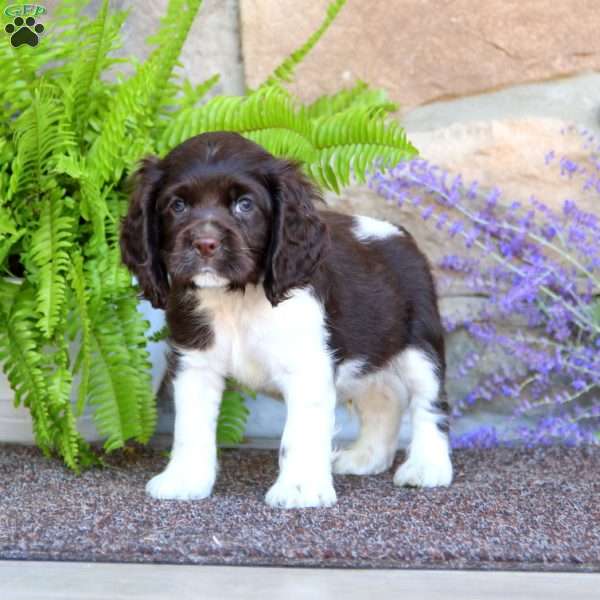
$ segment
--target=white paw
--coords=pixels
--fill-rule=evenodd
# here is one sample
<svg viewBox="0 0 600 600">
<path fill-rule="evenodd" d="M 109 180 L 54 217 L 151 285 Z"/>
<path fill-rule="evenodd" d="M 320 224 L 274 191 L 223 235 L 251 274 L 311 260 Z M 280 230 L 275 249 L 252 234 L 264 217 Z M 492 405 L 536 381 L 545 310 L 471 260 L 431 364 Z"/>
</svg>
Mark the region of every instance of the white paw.
<svg viewBox="0 0 600 600">
<path fill-rule="evenodd" d="M 266 500 L 267 504 L 274 508 L 290 508 L 327 507 L 336 504 L 336 494 L 329 476 L 326 481 L 318 481 L 312 480 L 302 481 L 290 479 L 284 481 L 279 477 L 275 483 L 266 494 Z"/>
<path fill-rule="evenodd" d="M 334 459 L 332 467 L 334 473 L 338 474 L 369 475 L 381 473 L 390 467 L 393 461 L 393 453 L 385 453 L 381 451 L 375 451 L 370 448 L 351 447 L 345 450 L 339 451 Z"/>
<path fill-rule="evenodd" d="M 214 482 L 214 479 L 206 479 L 188 471 L 171 470 L 167 468 L 166 470 L 151 479 L 146 486 L 146 491 L 148 495 L 156 499 L 166 500 L 166 499 L 189 500 L 200 499 L 208 497 L 211 493 Z"/>
<path fill-rule="evenodd" d="M 453 471 L 449 455 L 445 454 L 438 457 L 434 460 L 430 458 L 426 461 L 421 459 L 409 457 L 398 469 L 394 476 L 394 484 L 400 486 L 423 487 L 428 487 L 447 486 L 451 484 Z"/>
</svg>

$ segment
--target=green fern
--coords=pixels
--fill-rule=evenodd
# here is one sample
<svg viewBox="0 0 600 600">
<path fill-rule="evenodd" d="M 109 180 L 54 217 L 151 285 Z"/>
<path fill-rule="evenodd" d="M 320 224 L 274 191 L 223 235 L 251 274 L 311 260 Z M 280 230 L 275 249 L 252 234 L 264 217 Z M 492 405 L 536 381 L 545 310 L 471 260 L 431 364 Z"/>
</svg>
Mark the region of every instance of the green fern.
<svg viewBox="0 0 600 600">
<path fill-rule="evenodd" d="M 385 91 L 383 90 L 369 88 L 365 82 L 359 81 L 351 88 L 342 90 L 335 94 L 322 96 L 304 108 L 305 114 L 310 118 L 333 116 L 352 107 L 362 106 L 367 107 L 374 113 L 382 115 L 398 110 L 398 105 L 389 100 Z"/>
<path fill-rule="evenodd" d="M 139 403 L 136 398 L 138 374 L 129 362 L 130 350 L 124 346 L 125 338 L 122 329 L 130 324 L 127 320 L 122 320 L 115 307 L 104 303 L 94 315 L 91 330 L 91 344 L 94 357 L 90 373 L 89 392 L 89 404 L 95 408 L 94 417 L 97 429 L 106 439 L 104 446 L 107 451 L 122 447 L 128 439 L 141 439 L 143 435 L 140 419 Z"/>
<path fill-rule="evenodd" d="M 163 105 L 172 102 L 179 90 L 179 86 L 172 81 L 174 69 L 178 64 L 178 59 L 194 20 L 203 0 L 171 0 L 168 7 L 167 13 L 156 36 L 151 37 L 148 41 L 156 46 L 146 65 L 153 75 L 148 95 L 147 114 L 150 119 L 154 118 Z"/>
<path fill-rule="evenodd" d="M 317 159 L 307 165 L 309 174 L 320 184 L 337 192 L 352 181 L 364 182 L 369 169 L 376 165 L 380 168 L 390 167 L 415 155 L 417 151 L 408 140 L 402 128 L 394 121 L 386 121 L 384 117 L 367 106 L 360 105 L 351 107 L 337 114 L 323 116 L 313 120 L 312 141 L 318 153 Z"/>
<path fill-rule="evenodd" d="M 246 422 L 249 412 L 245 404 L 243 396 L 241 392 L 235 389 L 227 389 L 223 394 L 217 426 L 217 440 L 219 444 L 228 445 L 237 445 L 243 440 Z"/>
<path fill-rule="evenodd" d="M 57 189 L 52 189 L 46 195 L 46 200 L 43 204 L 40 212 L 38 228 L 32 233 L 31 246 L 29 251 L 33 265 L 37 268 L 37 273 L 32 274 L 37 284 L 37 311 L 42 314 L 38 324 L 46 338 L 51 338 L 53 333 L 59 322 L 60 312 L 66 296 L 66 275 L 69 269 L 69 249 L 73 246 L 74 230 L 74 223 L 70 215 L 64 213 L 67 206 L 66 201 Z"/>
<path fill-rule="evenodd" d="M 74 470 L 78 470 L 79 456 L 79 442 L 80 436 L 77 430 L 77 426 L 70 399 L 73 377 L 71 372 L 66 364 L 60 364 L 48 377 L 48 397 L 51 401 L 48 406 L 52 419 L 57 425 L 54 439 L 52 441 L 51 447 L 56 447 L 67 465 Z M 60 363 L 65 363 L 61 359 Z"/>
<path fill-rule="evenodd" d="M 158 144 L 159 151 L 165 152 L 193 135 L 215 130 L 235 131 L 260 144 L 272 153 L 302 162 L 306 171 L 322 186 L 337 192 L 353 179 L 361 183 L 375 161 L 382 167 L 393 165 L 416 154 L 416 150 L 408 141 L 401 127 L 394 121 L 386 120 L 385 113 L 392 108 L 380 95 L 375 96 L 376 106 L 369 104 L 364 96 L 350 93 L 343 97 L 337 96 L 323 99 L 316 108 L 314 104 L 307 109 L 296 106 L 290 94 L 276 83 L 261 88 L 245 97 L 215 98 L 203 106 L 184 110 L 168 124 Z"/>
<path fill-rule="evenodd" d="M 93 361 L 91 341 L 91 334 L 92 325 L 89 310 L 89 293 L 86 287 L 82 256 L 78 251 L 74 251 L 71 255 L 70 281 L 73 292 L 74 315 L 76 316 L 80 332 L 79 349 L 73 372 L 80 374 L 78 390 L 78 398 L 76 408 L 76 415 L 79 416 L 83 414 L 89 390 L 90 375 Z"/>
<path fill-rule="evenodd" d="M 340 11 L 346 3 L 346 0 L 335 0 L 329 4 L 326 13 L 326 17 L 321 25 L 308 39 L 305 43 L 296 50 L 279 65 L 268 79 L 264 82 L 263 86 L 269 86 L 276 83 L 287 82 L 292 81 L 295 69 L 300 64 L 329 28 Z"/>
<path fill-rule="evenodd" d="M 57 157 L 73 145 L 73 135 L 64 119 L 64 109 L 56 97 L 57 90 L 51 86 L 40 84 L 33 92 L 33 96 L 30 106 L 14 122 L 13 130 L 14 134 L 13 142 L 17 150 L 12 166 L 12 171 L 7 196 L 9 200 L 18 195 L 20 199 L 25 195 L 29 200 L 32 194 L 40 196 L 49 182 L 49 174 Z"/>
<path fill-rule="evenodd" d="M 218 74 L 195 86 L 180 76 L 178 58 L 202 0 L 170 0 L 166 14 L 151 42 L 156 46 L 146 61 L 116 58 L 125 13 L 111 11 L 109 0 L 104 0 L 95 18 L 83 17 L 77 0 L 64 0 L 53 14 L 53 23 L 37 48 L 0 44 L 0 242 L 0 361 L 13 389 L 16 403 L 30 409 L 37 443 L 46 454 L 58 454 L 75 472 L 100 461 L 78 432 L 77 419 L 90 410 L 108 452 L 135 440 L 144 443 L 150 439 L 156 425 L 156 407 L 151 387 L 147 324 L 138 309 L 138 291 L 120 259 L 119 226 L 128 204 L 127 177 L 144 153 L 165 153 L 189 137 L 210 130 L 236 131 L 260 144 L 275 155 L 296 160 L 318 184 L 337 191 L 352 180 L 362 181 L 373 164 L 390 165 L 415 152 L 398 124 L 388 116 L 396 108 L 381 91 L 371 89 L 364 83 L 304 106 L 282 86 L 329 27 L 346 1 L 336 0 L 330 4 L 321 27 L 256 90 L 241 96 L 220 96 L 204 101 L 219 80 Z M 237 444 L 242 440 L 248 413 L 244 399 L 250 392 L 229 381 L 218 421 L 217 438 L 221 444 Z M 124 62 L 132 75 L 118 72 Z M 73 357 L 69 348 L 78 346 Z"/>
<path fill-rule="evenodd" d="M 289 93 L 278 85 L 272 85 L 258 90 L 245 97 L 216 97 L 201 107 L 185 109 L 167 125 L 161 138 L 158 143 L 158 152 L 165 152 L 190 137 L 208 131 L 222 130 L 239 132 L 251 138 L 262 136 L 262 141 L 268 150 L 273 151 L 277 148 L 288 151 L 276 153 L 300 160 L 317 158 L 311 155 L 312 149 L 310 142 L 310 122 L 296 109 Z"/>
<path fill-rule="evenodd" d="M 220 75 L 216 74 L 198 85 L 194 86 L 187 80 L 184 80 L 181 87 L 181 93 L 182 97 L 178 102 L 178 106 L 179 110 L 194 107 L 220 80 Z M 167 115 L 170 119 L 171 114 Z"/>
<path fill-rule="evenodd" d="M 116 312 L 122 325 L 124 347 L 128 350 L 127 365 L 134 370 L 137 375 L 134 380 L 136 388 L 134 395 L 137 401 L 138 419 L 140 426 L 139 433 L 135 436 L 136 440 L 142 443 L 148 442 L 155 429 L 157 417 L 157 412 L 151 385 L 151 365 L 147 351 L 147 339 L 145 334 L 148 328 L 149 323 L 141 319 L 138 309 L 138 301 L 136 295 L 131 294 L 117 303 Z"/>
<path fill-rule="evenodd" d="M 109 0 L 104 0 L 96 18 L 79 25 L 78 30 L 81 50 L 71 68 L 69 84 L 66 88 L 65 108 L 74 130 L 82 137 L 92 115 L 99 96 L 107 93 L 106 88 L 99 79 L 99 75 L 109 67 L 118 62 L 115 58 L 110 58 L 109 53 L 117 48 L 120 30 L 126 17 L 126 12 L 109 13 Z"/>
<path fill-rule="evenodd" d="M 48 408 L 48 386 L 42 367 L 43 361 L 41 336 L 35 325 L 34 316 L 37 309 L 33 289 L 24 281 L 13 290 L 12 299 L 3 308 L 2 320 L 6 324 L 0 331 L 0 359 L 3 363 L 4 371 L 15 394 L 15 406 L 23 405 L 29 408 L 32 414 L 37 443 L 43 451 L 48 452 L 52 445 L 52 428 Z"/>
</svg>

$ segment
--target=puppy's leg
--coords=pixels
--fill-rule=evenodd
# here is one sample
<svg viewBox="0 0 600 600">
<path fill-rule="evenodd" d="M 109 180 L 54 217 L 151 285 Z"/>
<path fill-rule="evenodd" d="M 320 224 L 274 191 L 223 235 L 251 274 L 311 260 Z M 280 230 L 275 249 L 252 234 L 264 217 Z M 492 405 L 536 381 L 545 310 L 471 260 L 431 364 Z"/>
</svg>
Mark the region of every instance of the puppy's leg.
<svg viewBox="0 0 600 600">
<path fill-rule="evenodd" d="M 446 486 L 452 482 L 452 468 L 448 437 L 448 406 L 443 394 L 443 384 L 440 380 L 434 364 L 422 350 L 410 348 L 403 352 L 400 358 L 410 397 L 410 409 L 412 428 L 412 436 L 406 461 L 399 467 L 394 476 L 394 484 L 401 486 L 414 486 L 423 487 Z"/>
<path fill-rule="evenodd" d="M 348 448 L 337 453 L 333 463 L 333 472 L 340 474 L 367 475 L 380 473 L 388 469 L 392 464 L 394 459 L 401 417 L 407 403 L 407 390 L 397 376 L 392 386 L 377 382 L 366 385 L 358 391 L 353 402 L 360 420 L 360 431 L 358 439 Z"/>
<path fill-rule="evenodd" d="M 276 481 L 266 495 L 266 502 L 272 507 L 291 508 L 330 506 L 336 502 L 336 496 L 332 481 L 331 466 L 332 441 L 334 424 L 335 394 L 332 373 L 324 369 L 322 373 L 316 372 L 296 373 L 289 377 L 284 386 L 284 395 L 287 407 L 287 417 L 281 444 L 279 458 L 280 473 Z M 327 363 L 324 356 L 323 364 Z"/>
<path fill-rule="evenodd" d="M 198 365 L 191 365 L 183 356 L 174 378 L 173 384 L 175 407 L 175 424 L 173 445 L 169 463 L 164 471 L 150 480 L 146 487 L 147 493 L 154 498 L 188 500 L 210 496 L 216 476 L 217 467 L 216 448 L 216 428 L 220 403 L 224 386 L 223 378 L 212 370 Z"/>
</svg>

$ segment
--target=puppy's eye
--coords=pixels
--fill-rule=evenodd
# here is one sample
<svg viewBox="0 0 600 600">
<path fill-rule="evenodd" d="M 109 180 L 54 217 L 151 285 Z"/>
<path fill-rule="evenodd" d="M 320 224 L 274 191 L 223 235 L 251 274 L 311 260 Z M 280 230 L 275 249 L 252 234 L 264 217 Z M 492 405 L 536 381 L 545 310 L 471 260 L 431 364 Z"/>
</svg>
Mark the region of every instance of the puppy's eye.
<svg viewBox="0 0 600 600">
<path fill-rule="evenodd" d="M 249 196 L 240 196 L 235 202 L 234 207 L 234 211 L 239 214 L 246 214 L 250 212 L 254 207 L 254 203 L 253 199 Z"/>
<path fill-rule="evenodd" d="M 175 213 L 180 214 L 184 212 L 187 206 L 184 200 L 180 198 L 176 198 L 171 204 L 170 206 L 171 210 Z"/>
</svg>

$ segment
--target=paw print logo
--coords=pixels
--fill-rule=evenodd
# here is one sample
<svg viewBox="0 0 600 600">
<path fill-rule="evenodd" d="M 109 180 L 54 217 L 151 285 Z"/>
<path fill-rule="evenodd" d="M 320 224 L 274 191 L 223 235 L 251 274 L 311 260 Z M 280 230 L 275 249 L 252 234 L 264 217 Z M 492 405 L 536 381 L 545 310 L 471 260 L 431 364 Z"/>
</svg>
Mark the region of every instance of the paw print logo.
<svg viewBox="0 0 600 600">
<path fill-rule="evenodd" d="M 24 21 L 23 17 L 17 16 L 12 23 L 6 24 L 5 29 L 6 33 L 11 34 L 10 40 L 12 45 L 16 47 L 26 44 L 33 47 L 37 46 L 39 40 L 39 36 L 44 30 L 44 26 L 39 23 L 37 25 L 34 18 L 30 16 Z"/>
</svg>

